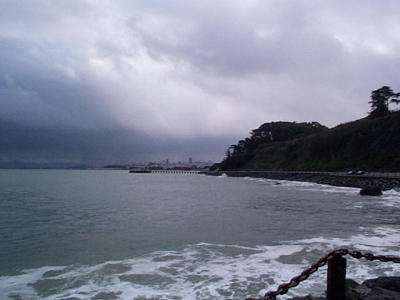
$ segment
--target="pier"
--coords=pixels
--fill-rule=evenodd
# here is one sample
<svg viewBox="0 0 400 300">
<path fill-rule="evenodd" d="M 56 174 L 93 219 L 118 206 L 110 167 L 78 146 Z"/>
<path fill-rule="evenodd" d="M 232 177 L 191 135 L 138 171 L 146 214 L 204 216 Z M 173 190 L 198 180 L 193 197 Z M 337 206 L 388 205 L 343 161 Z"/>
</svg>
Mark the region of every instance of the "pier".
<svg viewBox="0 0 400 300">
<path fill-rule="evenodd" d="M 180 174 L 191 175 L 195 175 L 201 173 L 201 171 L 199 170 L 131 170 L 128 172 L 133 173 L 143 173 L 162 174 Z"/>
<path fill-rule="evenodd" d="M 198 170 L 151 170 L 150 169 L 151 173 L 164 174 L 198 174 L 202 171 Z"/>
</svg>

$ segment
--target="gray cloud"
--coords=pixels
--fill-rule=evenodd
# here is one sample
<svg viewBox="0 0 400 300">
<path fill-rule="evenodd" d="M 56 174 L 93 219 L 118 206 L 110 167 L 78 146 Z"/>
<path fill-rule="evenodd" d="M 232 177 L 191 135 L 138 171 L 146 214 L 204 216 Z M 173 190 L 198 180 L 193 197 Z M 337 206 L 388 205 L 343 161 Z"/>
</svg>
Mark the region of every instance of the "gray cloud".
<svg viewBox="0 0 400 300">
<path fill-rule="evenodd" d="M 300 121 L 316 120 L 329 126 L 366 116 L 370 91 L 387 84 L 398 90 L 400 51 L 400 22 L 396 13 L 400 7 L 399 1 L 326 1 L 322 2 L 304 1 L 123 1 L 102 2 L 92 1 L 4 1 L 0 3 L 0 112 L 2 145 L 0 160 L 13 159 L 13 153 L 22 157 L 84 161 L 103 161 L 146 158 L 178 155 L 189 156 L 201 149 L 204 156 L 220 157 L 227 146 L 264 122 L 277 120 Z"/>
<path fill-rule="evenodd" d="M 41 127 L 26 126 L 13 122 L 0 121 L 0 166 L 28 166 L 32 163 L 43 164 L 49 166 L 70 166 L 83 165 L 100 167 L 105 164 L 118 164 L 149 161 L 154 160 L 170 159 L 176 161 L 191 157 L 204 160 L 220 158 L 219 152 L 228 144 L 232 143 L 233 139 L 225 138 L 199 138 L 184 141 L 177 139 L 160 137 L 156 138 L 138 132 L 121 129 L 104 129 L 100 130 L 90 129 L 85 130 L 68 128 L 56 129 Z"/>
</svg>

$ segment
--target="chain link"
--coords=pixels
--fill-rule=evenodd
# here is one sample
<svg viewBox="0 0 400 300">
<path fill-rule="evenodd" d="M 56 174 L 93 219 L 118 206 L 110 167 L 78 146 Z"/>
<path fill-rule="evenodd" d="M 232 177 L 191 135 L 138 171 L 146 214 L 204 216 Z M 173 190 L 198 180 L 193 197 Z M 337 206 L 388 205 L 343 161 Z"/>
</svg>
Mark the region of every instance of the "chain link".
<svg viewBox="0 0 400 300">
<path fill-rule="evenodd" d="M 392 256 L 379 255 L 375 255 L 369 252 L 363 252 L 356 250 L 351 250 L 344 248 L 334 250 L 321 258 L 314 264 L 307 268 L 302 271 L 300 275 L 293 277 L 289 282 L 279 285 L 275 291 L 270 291 L 265 294 L 262 298 L 254 299 L 256 298 L 246 298 L 246 300 L 276 300 L 277 295 L 283 295 L 287 293 L 289 289 L 295 287 L 305 280 L 319 269 L 327 264 L 329 260 L 330 260 L 336 256 L 343 256 L 348 255 L 353 257 L 357 259 L 364 258 L 370 261 L 378 260 L 382 262 L 387 262 L 400 263 L 400 257 Z"/>
</svg>

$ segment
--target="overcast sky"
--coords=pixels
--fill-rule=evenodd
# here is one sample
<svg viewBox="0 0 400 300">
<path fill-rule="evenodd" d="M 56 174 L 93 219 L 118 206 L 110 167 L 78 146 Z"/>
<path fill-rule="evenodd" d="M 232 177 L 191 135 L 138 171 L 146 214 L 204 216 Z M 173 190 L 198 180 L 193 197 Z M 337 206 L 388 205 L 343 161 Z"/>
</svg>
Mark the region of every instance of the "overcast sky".
<svg viewBox="0 0 400 300">
<path fill-rule="evenodd" d="M 161 0 L 126 1 L 122 0 L 97 1 L 93 0 L 36 1 L 0 0 L 0 162 L 13 161 L 112 163 L 165 158 L 176 159 L 220 159 L 229 145 L 246 136 L 250 130 L 268 121 L 317 121 L 329 127 L 365 116 L 369 110 L 369 97 L 372 90 L 388 84 L 395 91 L 400 90 L 400 1 L 284 0 L 169 1 Z"/>
</svg>

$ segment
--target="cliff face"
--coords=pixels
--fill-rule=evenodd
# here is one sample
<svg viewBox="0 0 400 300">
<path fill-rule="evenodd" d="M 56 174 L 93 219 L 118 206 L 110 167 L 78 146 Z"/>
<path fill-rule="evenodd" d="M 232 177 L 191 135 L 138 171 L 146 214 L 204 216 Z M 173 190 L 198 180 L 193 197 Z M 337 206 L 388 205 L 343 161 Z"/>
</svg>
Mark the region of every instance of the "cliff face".
<svg viewBox="0 0 400 300">
<path fill-rule="evenodd" d="M 262 141 L 249 149 L 230 153 L 219 165 L 221 170 L 228 170 L 249 169 L 253 170 L 320 171 L 336 171 L 350 169 L 362 169 L 370 171 L 390 171 L 395 172 L 400 170 L 400 110 L 381 118 L 373 119 L 366 118 L 344 124 L 328 129 L 317 123 L 299 123 L 315 127 L 313 131 L 304 131 L 300 134 L 287 135 L 284 139 Z M 273 138 L 274 132 L 270 130 Z"/>
</svg>

